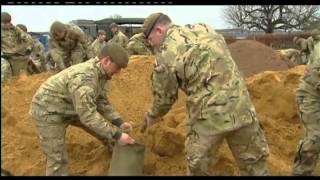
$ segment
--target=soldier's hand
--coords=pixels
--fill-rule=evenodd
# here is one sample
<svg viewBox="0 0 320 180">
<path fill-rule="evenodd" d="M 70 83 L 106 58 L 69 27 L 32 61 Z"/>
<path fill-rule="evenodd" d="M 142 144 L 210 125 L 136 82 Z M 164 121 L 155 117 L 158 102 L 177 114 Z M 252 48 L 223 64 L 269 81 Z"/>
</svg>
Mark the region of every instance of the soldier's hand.
<svg viewBox="0 0 320 180">
<path fill-rule="evenodd" d="M 126 122 L 122 123 L 120 126 L 120 130 L 121 128 L 122 132 L 126 133 L 130 133 L 132 130 L 132 125 L 130 123 Z"/>
<path fill-rule="evenodd" d="M 135 140 L 126 133 L 122 133 L 119 139 L 118 138 L 118 143 L 121 145 L 134 144 L 135 142 Z"/>
</svg>

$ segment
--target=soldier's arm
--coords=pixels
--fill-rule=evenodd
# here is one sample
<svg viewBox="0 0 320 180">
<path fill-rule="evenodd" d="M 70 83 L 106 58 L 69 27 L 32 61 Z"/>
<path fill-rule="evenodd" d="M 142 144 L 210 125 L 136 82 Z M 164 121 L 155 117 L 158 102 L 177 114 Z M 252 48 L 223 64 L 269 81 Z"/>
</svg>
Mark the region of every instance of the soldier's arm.
<svg viewBox="0 0 320 180">
<path fill-rule="evenodd" d="M 34 42 L 32 37 L 30 37 L 32 36 L 22 30 L 18 27 L 16 27 L 16 30 L 19 35 L 20 39 L 25 43 L 26 43 L 28 47 L 26 48 L 30 48 L 30 51 L 33 46 L 33 42 Z"/>
<path fill-rule="evenodd" d="M 118 128 L 124 122 L 119 113 L 115 111 L 111 104 L 110 103 L 106 95 L 107 90 L 104 88 L 99 96 L 97 100 L 97 111 L 101 113 L 104 118 L 112 122 L 112 124 L 116 125 Z"/>
<path fill-rule="evenodd" d="M 119 129 L 107 120 L 97 111 L 97 107 L 95 99 L 95 88 L 97 88 L 96 79 L 84 74 L 75 76 L 68 85 L 69 92 L 71 93 L 74 107 L 76 111 L 80 118 L 81 123 L 101 136 L 110 139 L 114 138 L 115 139 L 120 139 L 121 133 Z"/>
<path fill-rule="evenodd" d="M 175 74 L 170 68 L 171 67 L 161 63 L 156 65 L 152 74 L 152 90 L 154 99 L 153 104 L 151 108 L 148 112 L 149 115 L 154 118 L 158 118 L 163 116 L 169 111 L 176 100 L 178 96 L 178 87 L 179 87 L 177 78 Z M 171 57 L 160 56 L 157 60 L 161 61 L 161 58 L 169 58 Z"/>
</svg>

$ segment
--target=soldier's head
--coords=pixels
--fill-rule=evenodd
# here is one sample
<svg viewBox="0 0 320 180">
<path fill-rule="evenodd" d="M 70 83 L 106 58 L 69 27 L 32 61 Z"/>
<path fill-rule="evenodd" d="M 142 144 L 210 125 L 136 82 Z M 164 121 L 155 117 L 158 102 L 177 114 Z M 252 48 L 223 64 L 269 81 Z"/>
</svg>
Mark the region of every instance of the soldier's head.
<svg viewBox="0 0 320 180">
<path fill-rule="evenodd" d="M 150 15 L 145 19 L 143 27 L 143 31 L 145 35 L 152 47 L 156 48 L 160 47 L 163 42 L 170 24 L 171 24 L 171 19 L 166 14 L 160 13 L 154 13 Z"/>
<path fill-rule="evenodd" d="M 59 40 L 63 39 L 65 37 L 67 30 L 66 25 L 58 21 L 56 21 L 51 25 L 50 30 L 50 32 L 52 35 L 54 39 Z"/>
<path fill-rule="evenodd" d="M 20 28 L 22 30 L 27 33 L 28 32 L 27 27 L 23 24 L 17 24 L 16 26 Z"/>
<path fill-rule="evenodd" d="M 11 21 L 11 15 L 9 13 L 5 12 L 1 12 L 1 26 L 6 29 L 10 28 L 12 26 Z"/>
<path fill-rule="evenodd" d="M 120 72 L 122 68 L 126 68 L 129 60 L 127 52 L 124 48 L 117 44 L 113 43 L 106 43 L 108 44 L 101 49 L 99 54 L 98 57 L 100 59 L 101 65 L 108 77 L 106 78 L 111 79 L 113 75 L 118 73 Z"/>
<path fill-rule="evenodd" d="M 111 23 L 109 27 L 111 30 L 113 34 L 117 32 L 118 30 L 118 25 L 115 23 Z"/>
<path fill-rule="evenodd" d="M 105 41 L 106 39 L 106 32 L 103 30 L 98 30 L 98 34 L 97 39 L 101 42 Z"/>
</svg>

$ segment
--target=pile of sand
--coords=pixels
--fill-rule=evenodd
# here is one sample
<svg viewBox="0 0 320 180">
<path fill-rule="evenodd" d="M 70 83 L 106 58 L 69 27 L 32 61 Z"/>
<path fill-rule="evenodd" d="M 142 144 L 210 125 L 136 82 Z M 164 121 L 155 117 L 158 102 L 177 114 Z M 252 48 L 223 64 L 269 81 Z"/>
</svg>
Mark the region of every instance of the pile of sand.
<svg viewBox="0 0 320 180">
<path fill-rule="evenodd" d="M 148 109 L 152 102 L 151 86 L 150 77 L 153 65 L 153 59 L 145 56 L 133 56 L 127 69 L 123 70 L 119 75 L 113 78 L 110 87 L 109 99 L 117 111 L 121 113 L 124 119 L 133 123 L 134 129 L 132 135 L 137 141 L 146 145 L 145 164 L 145 175 L 184 175 L 186 172 L 184 156 L 184 143 L 186 131 L 185 123 L 186 113 L 185 102 L 186 96 L 180 92 L 179 99 L 169 113 L 165 116 L 164 121 L 155 125 L 144 134 L 138 132 L 143 121 L 144 114 Z M 298 80 L 304 69 L 303 65 L 285 72 L 265 72 L 252 77 L 247 80 L 249 89 L 261 121 L 265 130 L 271 153 L 268 163 L 269 163 L 272 175 L 289 175 L 292 164 L 295 149 L 302 132 L 301 126 L 298 122 L 295 104 L 294 91 L 297 86 Z M 33 95 L 42 82 L 46 80 L 51 74 L 37 74 L 29 77 L 23 76 L 4 85 L 4 131 L 3 152 L 4 168 L 16 175 L 45 175 L 45 158 L 39 146 L 39 141 L 28 110 Z M 73 127 L 68 127 L 66 142 L 68 149 L 71 175 L 106 175 L 111 158 L 104 146 L 92 136 L 80 129 Z M 225 143 L 220 150 L 220 158 L 216 166 L 211 168 L 216 171 L 216 175 L 239 175 L 239 171 L 229 150 Z"/>
<path fill-rule="evenodd" d="M 256 41 L 250 40 L 240 40 L 228 45 L 228 46 L 233 58 L 236 62 L 238 66 L 241 71 L 246 77 L 265 71 L 270 70 L 274 71 L 283 70 L 287 70 L 288 68 L 287 64 L 281 59 L 280 54 L 275 51 L 271 48 L 263 44 Z"/>
</svg>

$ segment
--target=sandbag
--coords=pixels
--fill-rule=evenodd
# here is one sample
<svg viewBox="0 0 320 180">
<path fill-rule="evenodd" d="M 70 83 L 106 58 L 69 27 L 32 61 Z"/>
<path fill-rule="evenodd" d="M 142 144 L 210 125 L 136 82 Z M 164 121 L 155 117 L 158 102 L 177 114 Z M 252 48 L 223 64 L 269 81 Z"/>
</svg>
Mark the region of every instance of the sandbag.
<svg viewBox="0 0 320 180">
<path fill-rule="evenodd" d="M 109 176 L 139 176 L 143 175 L 144 159 L 145 146 L 140 144 L 124 145 L 124 146 L 117 143 L 114 147 L 110 166 L 109 171 Z"/>
</svg>

